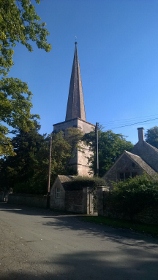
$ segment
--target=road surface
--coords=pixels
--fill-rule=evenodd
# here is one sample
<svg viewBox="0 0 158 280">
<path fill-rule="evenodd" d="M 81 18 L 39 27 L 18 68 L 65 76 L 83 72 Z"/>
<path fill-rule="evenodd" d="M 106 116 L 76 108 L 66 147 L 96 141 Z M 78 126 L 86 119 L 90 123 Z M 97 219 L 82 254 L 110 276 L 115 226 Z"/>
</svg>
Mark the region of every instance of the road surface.
<svg viewBox="0 0 158 280">
<path fill-rule="evenodd" d="M 126 230 L 118 230 L 103 226 L 85 222 L 79 216 L 59 214 L 47 210 L 17 206 L 11 206 L 5 203 L 0 203 L 0 279 L 4 280 L 8 279 L 13 280 L 36 280 L 34 279 L 43 280 L 55 279 L 64 280 L 111 280 L 158 280 L 158 240 L 151 237 L 139 234 Z"/>
</svg>

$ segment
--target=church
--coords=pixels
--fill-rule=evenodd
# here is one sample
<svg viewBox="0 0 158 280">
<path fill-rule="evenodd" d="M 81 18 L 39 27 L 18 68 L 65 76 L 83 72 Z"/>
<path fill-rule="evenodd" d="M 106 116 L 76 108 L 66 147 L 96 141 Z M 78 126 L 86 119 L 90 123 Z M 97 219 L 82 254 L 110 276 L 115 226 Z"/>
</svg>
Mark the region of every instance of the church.
<svg viewBox="0 0 158 280">
<path fill-rule="evenodd" d="M 53 125 L 53 131 L 56 133 L 60 131 L 64 131 L 69 128 L 75 128 L 80 129 L 83 134 L 88 133 L 95 130 L 95 125 L 92 124 L 86 121 L 86 114 L 84 102 L 84 98 L 82 84 L 80 69 L 80 66 L 78 56 L 77 42 L 75 42 L 75 48 L 71 74 L 69 90 L 66 113 L 65 121 L 58 123 L 57 123 Z M 74 170 L 77 175 L 82 176 L 89 176 L 93 175 L 89 163 L 89 158 L 92 154 L 92 151 L 90 151 L 89 147 L 82 143 L 82 150 L 77 148 L 75 154 L 75 156 L 70 163 Z"/>
</svg>

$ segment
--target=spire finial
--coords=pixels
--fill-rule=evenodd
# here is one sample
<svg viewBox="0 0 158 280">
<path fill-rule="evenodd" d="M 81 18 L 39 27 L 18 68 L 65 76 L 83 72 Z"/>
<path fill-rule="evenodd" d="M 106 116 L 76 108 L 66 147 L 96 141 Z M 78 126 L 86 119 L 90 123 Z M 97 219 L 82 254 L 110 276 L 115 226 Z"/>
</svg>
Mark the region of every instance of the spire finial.
<svg viewBox="0 0 158 280">
<path fill-rule="evenodd" d="M 75 47 L 77 44 L 77 36 L 75 36 Z"/>
</svg>

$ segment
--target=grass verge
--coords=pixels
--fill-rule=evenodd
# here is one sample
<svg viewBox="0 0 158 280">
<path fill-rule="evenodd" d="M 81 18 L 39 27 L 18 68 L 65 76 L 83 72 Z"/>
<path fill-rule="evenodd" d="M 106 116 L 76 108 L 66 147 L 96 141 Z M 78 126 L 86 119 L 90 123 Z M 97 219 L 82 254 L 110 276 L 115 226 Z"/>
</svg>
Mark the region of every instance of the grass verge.
<svg viewBox="0 0 158 280">
<path fill-rule="evenodd" d="M 116 228 L 120 228 L 134 230 L 134 231 L 146 234 L 149 234 L 155 237 L 158 237 L 158 225 L 152 225 L 140 223 L 133 222 L 125 220 L 116 219 L 99 216 L 87 216 L 82 218 L 84 219 L 82 220 L 89 222 L 91 222 L 104 225 L 109 226 Z"/>
</svg>

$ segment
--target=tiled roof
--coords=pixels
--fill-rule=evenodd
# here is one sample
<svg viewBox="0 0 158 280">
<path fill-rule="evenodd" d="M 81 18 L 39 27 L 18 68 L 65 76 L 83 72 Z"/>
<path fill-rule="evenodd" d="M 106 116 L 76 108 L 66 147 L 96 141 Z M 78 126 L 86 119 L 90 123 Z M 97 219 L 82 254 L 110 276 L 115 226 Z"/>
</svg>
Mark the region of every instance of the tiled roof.
<svg viewBox="0 0 158 280">
<path fill-rule="evenodd" d="M 64 183 L 72 181 L 74 176 L 66 175 L 58 175 L 58 177 L 61 183 Z"/>
<path fill-rule="evenodd" d="M 158 155 L 158 149 L 150 144 L 146 142 L 145 141 L 146 145 L 150 146 Z"/>
<path fill-rule="evenodd" d="M 134 154 L 136 154 L 142 158 L 151 168 L 157 172 L 158 172 L 158 149 L 154 147 L 145 141 L 141 141 L 143 142 L 139 142 L 133 147 L 132 152 Z"/>
<path fill-rule="evenodd" d="M 146 173 L 150 175 L 150 176 L 158 174 L 144 161 L 143 161 L 141 157 L 130 152 L 126 151 L 124 153 L 138 164 Z"/>
</svg>

